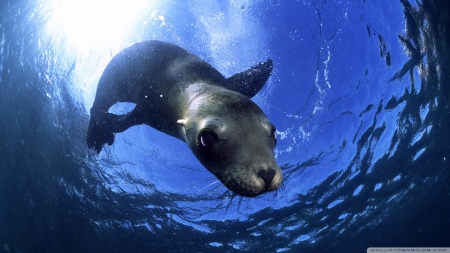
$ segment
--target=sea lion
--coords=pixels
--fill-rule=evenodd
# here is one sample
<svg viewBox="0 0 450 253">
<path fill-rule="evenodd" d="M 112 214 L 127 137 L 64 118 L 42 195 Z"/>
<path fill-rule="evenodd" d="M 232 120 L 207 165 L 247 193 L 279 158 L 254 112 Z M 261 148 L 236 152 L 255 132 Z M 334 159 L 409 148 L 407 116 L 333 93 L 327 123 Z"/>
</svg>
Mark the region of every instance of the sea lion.
<svg viewBox="0 0 450 253">
<path fill-rule="evenodd" d="M 270 59 L 243 72 L 226 78 L 208 63 L 178 46 L 160 41 L 142 41 L 134 44 L 124 49 L 112 58 L 100 78 L 91 112 L 87 135 L 88 147 L 100 152 L 104 144 L 113 145 L 115 133 L 122 132 L 134 125 L 146 124 L 162 132 L 182 140 L 187 144 L 198 160 L 230 190 L 242 196 L 253 197 L 266 192 L 277 190 L 283 181 L 282 173 L 275 160 L 273 150 L 276 144 L 276 129 L 259 107 L 250 99 L 261 89 L 271 74 L 273 64 Z M 107 112 L 116 102 L 131 102 L 136 104 L 134 110 L 124 115 L 118 115 Z"/>
</svg>

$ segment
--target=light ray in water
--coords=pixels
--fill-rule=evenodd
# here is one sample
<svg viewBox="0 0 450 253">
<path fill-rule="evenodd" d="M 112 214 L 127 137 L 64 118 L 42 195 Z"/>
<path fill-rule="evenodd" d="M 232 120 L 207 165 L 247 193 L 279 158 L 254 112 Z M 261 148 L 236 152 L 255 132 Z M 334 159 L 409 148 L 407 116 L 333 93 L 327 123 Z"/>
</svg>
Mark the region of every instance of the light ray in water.
<svg viewBox="0 0 450 253">
<path fill-rule="evenodd" d="M 96 48 L 103 47 L 116 43 L 129 35 L 132 27 L 136 28 L 136 24 L 145 12 L 156 5 L 156 0 L 98 0 L 94 1 L 86 0 L 79 0 L 75 1 L 65 0 L 50 0 L 49 5 L 51 13 L 47 25 L 48 33 L 62 35 L 66 38 L 69 45 L 75 47 L 78 52 L 88 52 Z"/>
<path fill-rule="evenodd" d="M 87 111 L 92 105 L 98 80 L 102 72 L 113 56 L 125 47 L 137 41 L 143 40 L 141 28 L 150 18 L 164 20 L 163 16 L 156 16 L 159 1 L 155 0 L 97 0 L 93 1 L 85 0 L 43 0 L 42 15 L 46 17 L 45 33 L 52 39 L 52 46 L 59 59 L 63 59 L 67 62 L 74 62 L 71 75 L 74 94 L 70 94 L 76 99 L 80 101 Z"/>
</svg>

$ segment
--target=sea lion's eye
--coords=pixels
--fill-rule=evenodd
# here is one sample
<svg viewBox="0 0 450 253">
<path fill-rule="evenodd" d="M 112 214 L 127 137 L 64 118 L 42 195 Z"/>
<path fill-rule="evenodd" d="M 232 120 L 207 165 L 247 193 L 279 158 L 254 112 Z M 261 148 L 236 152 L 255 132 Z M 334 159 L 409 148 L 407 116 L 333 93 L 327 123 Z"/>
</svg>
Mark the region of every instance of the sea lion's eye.
<svg viewBox="0 0 450 253">
<path fill-rule="evenodd" d="M 272 126 L 271 131 L 270 137 L 275 141 L 275 146 L 277 142 L 277 138 L 276 129 L 277 128 L 273 127 Z"/>
<path fill-rule="evenodd" d="M 212 148 L 216 143 L 219 139 L 217 134 L 216 133 L 216 132 L 211 129 L 204 129 L 199 133 L 198 138 L 198 142 L 201 147 L 206 148 Z"/>
</svg>

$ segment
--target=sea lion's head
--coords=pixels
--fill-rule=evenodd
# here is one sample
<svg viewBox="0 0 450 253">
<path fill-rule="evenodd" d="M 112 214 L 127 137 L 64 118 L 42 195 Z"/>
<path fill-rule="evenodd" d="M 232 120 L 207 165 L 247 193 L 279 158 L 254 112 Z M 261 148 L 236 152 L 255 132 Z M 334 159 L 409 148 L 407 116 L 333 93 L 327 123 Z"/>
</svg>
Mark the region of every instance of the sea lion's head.
<svg viewBox="0 0 450 253">
<path fill-rule="evenodd" d="M 230 190 L 242 196 L 253 197 L 268 192 L 277 190 L 282 183 L 283 177 L 280 168 L 276 163 L 273 150 L 276 144 L 276 131 L 274 126 L 263 112 L 253 101 L 238 93 L 226 90 L 198 97 L 190 103 L 187 118 L 178 122 L 184 126 L 186 142 L 198 160 Z"/>
</svg>

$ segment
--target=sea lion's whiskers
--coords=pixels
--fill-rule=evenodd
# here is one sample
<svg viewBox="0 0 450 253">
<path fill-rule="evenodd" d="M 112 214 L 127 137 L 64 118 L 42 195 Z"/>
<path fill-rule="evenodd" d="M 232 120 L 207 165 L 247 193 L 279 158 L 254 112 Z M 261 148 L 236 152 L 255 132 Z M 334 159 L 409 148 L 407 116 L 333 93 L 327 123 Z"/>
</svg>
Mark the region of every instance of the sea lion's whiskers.
<svg viewBox="0 0 450 253">
<path fill-rule="evenodd" d="M 194 183 L 186 187 L 186 190 L 192 187 L 194 187 L 202 183 L 213 180 L 217 180 L 217 178 L 215 177 L 208 177 L 204 179 Z M 212 184 L 216 183 L 216 181 L 212 183 Z"/>
<path fill-rule="evenodd" d="M 196 192 L 198 193 L 206 189 L 207 188 L 212 186 L 212 188 L 208 189 L 204 194 L 204 195 L 208 195 L 214 192 L 220 192 L 222 188 L 226 187 L 222 184 L 217 185 L 218 183 L 222 183 L 221 182 L 220 180 L 217 180 L 212 183 L 211 183 Z M 224 195 L 227 191 L 225 191 L 225 193 L 221 194 L 219 198 L 222 198 Z"/>
<path fill-rule="evenodd" d="M 282 183 L 276 191 L 273 191 L 273 194 L 271 196 L 272 201 L 276 201 L 279 197 L 279 196 L 283 196 L 285 191 L 286 191 L 286 181 L 283 181 Z"/>
<path fill-rule="evenodd" d="M 214 205 L 214 208 L 213 209 L 215 213 L 221 206 L 221 202 L 222 204 L 225 200 L 226 195 L 230 194 L 230 192 L 231 191 L 227 190 L 221 194 L 216 201 Z M 220 188 L 222 188 L 221 186 Z"/>
<path fill-rule="evenodd" d="M 208 187 L 209 187 L 215 184 L 220 183 L 220 181 L 218 180 L 215 181 L 207 185 L 198 191 L 199 192 L 200 192 L 207 188 Z M 218 188 L 214 188 L 212 189 L 208 192 L 208 193 L 212 191 L 213 190 L 217 189 Z M 222 185 L 218 187 L 220 188 L 219 189 L 223 187 L 223 185 Z"/>
<path fill-rule="evenodd" d="M 237 195 L 236 193 L 232 192 L 232 195 L 225 209 L 225 213 L 226 213 L 231 205 L 231 204 L 233 200 Z"/>
<path fill-rule="evenodd" d="M 228 191 L 226 191 L 219 196 L 218 201 L 224 200 L 227 194 L 231 193 L 227 190 Z"/>
<path fill-rule="evenodd" d="M 242 202 L 244 199 L 244 197 L 240 196 L 238 202 L 238 211 L 241 207 Z"/>
</svg>

